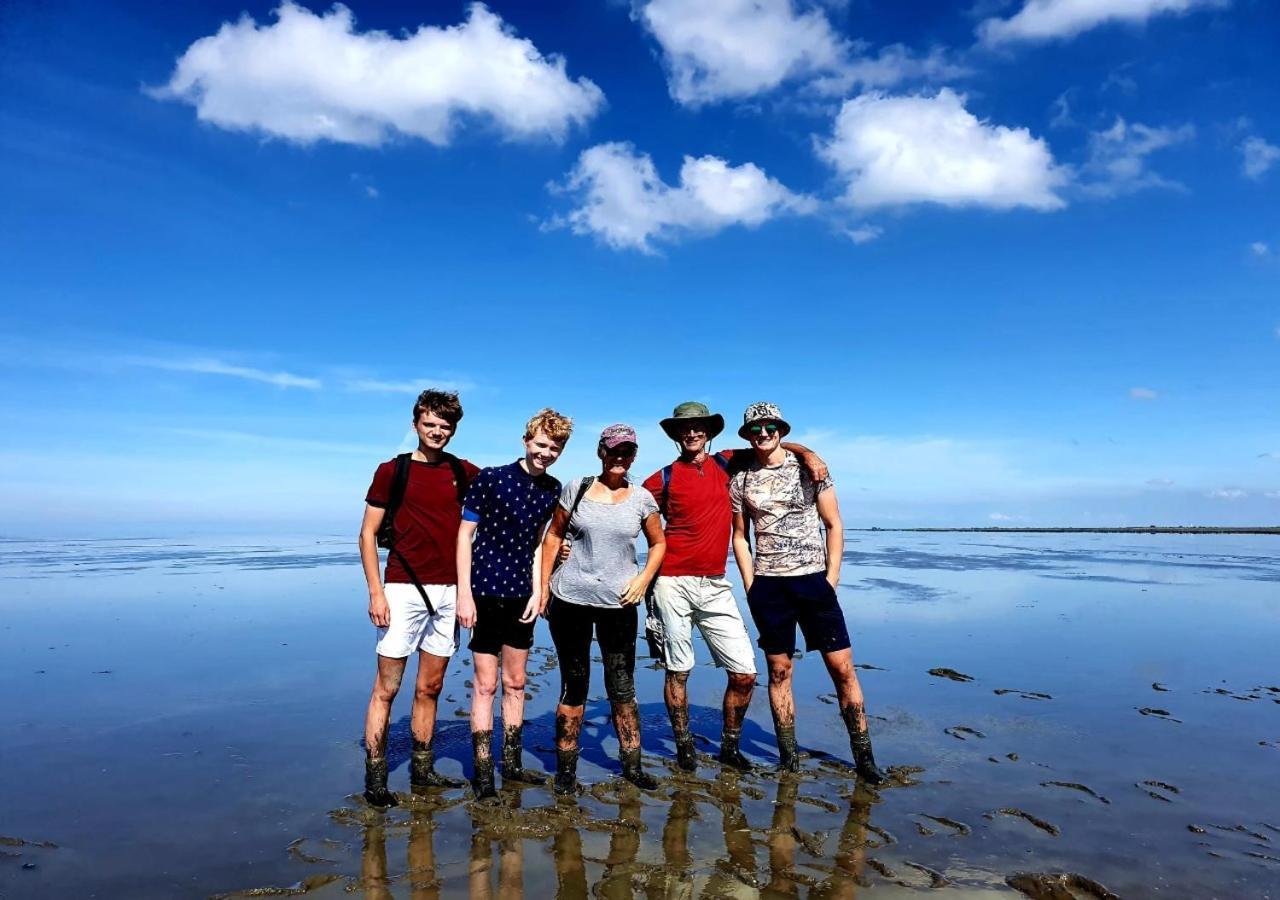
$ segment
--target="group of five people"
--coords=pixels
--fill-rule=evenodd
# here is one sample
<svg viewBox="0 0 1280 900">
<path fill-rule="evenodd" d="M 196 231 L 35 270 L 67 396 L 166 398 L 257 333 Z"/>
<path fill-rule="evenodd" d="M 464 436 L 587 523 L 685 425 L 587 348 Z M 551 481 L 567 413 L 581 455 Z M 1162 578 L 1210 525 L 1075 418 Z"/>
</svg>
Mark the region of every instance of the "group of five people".
<svg viewBox="0 0 1280 900">
<path fill-rule="evenodd" d="M 664 695 L 674 735 L 678 767 L 688 772 L 697 769 L 686 685 L 694 663 L 692 629 L 696 624 L 717 665 L 727 671 L 719 763 L 746 772 L 752 768 L 738 744 L 756 680 L 755 653 L 725 572 L 731 545 L 768 668 L 768 689 L 782 771 L 799 771 L 791 674 L 798 626 L 809 650 L 820 653 L 833 682 L 859 777 L 872 784 L 884 780 L 872 753 L 863 698 L 836 593 L 844 536 L 834 488 L 823 461 L 806 447 L 784 441 L 791 428 L 773 403 L 749 405 L 738 433 L 751 447 L 712 453 L 710 443 L 725 428 L 723 417 L 697 402 L 682 403 L 659 424 L 679 448 L 679 458 L 638 485 L 627 476 L 639 448 L 635 429 L 622 423 L 605 428 L 598 439 L 599 473 L 561 483 L 548 473 L 572 434 L 572 420 L 547 408 L 527 422 L 521 459 L 483 470 L 445 451 L 464 413 L 456 393 L 427 390 L 412 409 L 418 449 L 379 465 L 367 494 L 359 548 L 369 591 L 369 617 L 377 630 L 377 672 L 367 712 L 365 799 L 376 808 L 397 803 L 387 784 L 386 742 L 391 708 L 411 654 L 420 656 L 411 719 L 413 746 L 409 778 L 414 789 L 463 786 L 435 771 L 432 746 L 437 703 L 461 627 L 469 629 L 475 676 L 470 714 L 473 756 L 472 789 L 479 800 L 496 795 L 492 711 L 501 681 L 502 740 L 499 770 L 504 782 L 546 783 L 547 777 L 523 764 L 523 720 L 528 659 L 538 616 L 547 617 L 562 684 L 555 715 L 556 793 L 575 791 L 579 741 L 590 681 L 592 637 L 598 645 L 625 778 L 645 790 L 658 785 L 642 766 L 634 675 L 640 604 L 647 597 L 665 671 Z M 649 546 L 643 568 L 637 563 L 636 539 L 642 532 Z M 379 573 L 378 546 L 388 547 L 385 572 Z"/>
</svg>

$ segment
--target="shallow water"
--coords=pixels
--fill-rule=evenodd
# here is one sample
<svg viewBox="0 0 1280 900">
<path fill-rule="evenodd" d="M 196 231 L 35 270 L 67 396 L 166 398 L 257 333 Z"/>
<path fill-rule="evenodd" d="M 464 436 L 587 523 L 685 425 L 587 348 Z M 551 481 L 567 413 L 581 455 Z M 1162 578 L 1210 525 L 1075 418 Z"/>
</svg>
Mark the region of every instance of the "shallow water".
<svg viewBox="0 0 1280 900">
<path fill-rule="evenodd" d="M 1099 896 L 1100 885 L 1122 897 L 1272 897 L 1280 893 L 1280 567 L 1277 538 L 1224 536 L 854 534 L 850 534 L 841 588 L 881 765 L 899 766 L 894 784 L 875 792 L 856 785 L 845 765 L 849 753 L 825 671 L 811 654 L 796 665 L 800 743 L 810 751 L 801 778 L 722 775 L 714 764 L 722 675 L 701 664 L 690 682 L 694 727 L 708 756 L 695 777 L 675 774 L 658 672 L 642 660 L 637 675 L 648 764 L 664 783 L 646 795 L 621 782 L 598 669 L 594 672 L 580 776 L 593 787 L 575 801 L 557 803 L 545 788 L 504 791 L 498 806 L 475 806 L 461 789 L 415 800 L 407 793 L 409 691 L 396 704 L 391 744 L 392 780 L 407 805 L 384 815 L 371 812 L 360 801 L 362 712 L 373 673 L 372 636 L 354 544 L 349 538 L 193 541 L 0 542 L 0 896 L 148 897 L 245 895 L 264 887 L 323 896 L 399 896 L 722 897 L 935 894 L 1034 896 Z M 450 664 L 436 745 L 442 771 L 459 777 L 469 770 L 467 653 Z M 559 681 L 549 652 L 534 651 L 525 743 L 545 768 L 553 765 L 551 715 Z M 744 751 L 766 766 L 775 760 L 767 698 L 760 687 L 744 735 Z M 1074 873 L 1080 877 L 1056 894 L 1018 873 Z M 551 646 L 541 622 L 537 646 Z"/>
</svg>

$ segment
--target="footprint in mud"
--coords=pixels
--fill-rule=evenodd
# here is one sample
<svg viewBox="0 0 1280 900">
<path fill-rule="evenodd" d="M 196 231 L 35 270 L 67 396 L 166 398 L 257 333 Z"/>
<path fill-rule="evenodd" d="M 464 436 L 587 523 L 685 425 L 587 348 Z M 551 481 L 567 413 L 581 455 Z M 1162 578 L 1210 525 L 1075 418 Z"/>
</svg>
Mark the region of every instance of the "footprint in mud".
<svg viewBox="0 0 1280 900">
<path fill-rule="evenodd" d="M 1041 782 L 1041 786 L 1045 787 L 1054 786 L 1077 791 L 1085 793 L 1095 798 L 1105 804 L 1109 805 L 1111 801 L 1087 786 L 1083 784 L 1075 782 L 1054 781 Z"/>
<path fill-rule="evenodd" d="M 931 814 L 919 813 L 914 814 L 920 818 L 929 820 L 934 823 L 941 825 L 951 830 L 950 836 L 969 836 L 972 832 L 971 827 L 959 821 L 943 816 L 936 816 Z M 927 827 L 917 823 L 917 830 L 923 828 L 927 829 Z M 934 833 L 930 829 L 929 834 Z"/>
<path fill-rule="evenodd" d="M 971 682 L 975 680 L 973 676 L 968 675 L 946 667 L 939 667 L 928 670 L 928 674 L 935 677 L 945 678 L 957 682 Z"/>
<path fill-rule="evenodd" d="M 1014 817 L 1023 819 L 1037 828 L 1055 837 L 1060 835 L 1060 829 L 1055 825 L 1016 807 L 1004 807 L 996 810 L 992 813 L 983 814 L 985 818 L 994 819 L 996 814 Z"/>
<path fill-rule="evenodd" d="M 992 691 L 995 695 L 1002 696 L 1008 694 L 1015 694 L 1024 699 L 1035 700 L 1053 700 L 1052 696 L 1046 693 L 1031 691 L 1026 691 L 1015 689 L 1008 689 L 1003 688 Z"/>
<path fill-rule="evenodd" d="M 1140 714 L 1144 716 L 1155 717 L 1163 720 L 1181 724 L 1182 720 L 1173 717 L 1169 711 L 1158 708 L 1143 707 L 1137 709 Z"/>
<path fill-rule="evenodd" d="M 966 735 L 979 738 L 986 738 L 985 734 L 982 732 L 967 726 L 958 725 L 949 727 L 944 729 L 944 733 L 960 740 L 967 740 Z"/>
<path fill-rule="evenodd" d="M 286 850 L 290 856 L 303 862 L 311 864 L 332 864 L 338 861 L 309 853 L 303 848 L 308 838 L 298 838 L 288 844 Z M 338 842 L 327 840 L 323 843 L 332 846 L 341 846 Z"/>
<path fill-rule="evenodd" d="M 1159 781 L 1153 780 L 1146 780 L 1135 785 L 1144 790 L 1151 798 L 1167 802 L 1172 802 L 1171 798 L 1165 795 L 1165 793 L 1180 794 L 1180 789 L 1173 785 Z"/>
<path fill-rule="evenodd" d="M 1080 898 L 1093 898 L 1093 900 L 1120 900 L 1117 895 L 1098 882 L 1076 873 L 1018 873 L 1006 878 L 1006 884 L 1033 900 L 1080 900 Z"/>
</svg>

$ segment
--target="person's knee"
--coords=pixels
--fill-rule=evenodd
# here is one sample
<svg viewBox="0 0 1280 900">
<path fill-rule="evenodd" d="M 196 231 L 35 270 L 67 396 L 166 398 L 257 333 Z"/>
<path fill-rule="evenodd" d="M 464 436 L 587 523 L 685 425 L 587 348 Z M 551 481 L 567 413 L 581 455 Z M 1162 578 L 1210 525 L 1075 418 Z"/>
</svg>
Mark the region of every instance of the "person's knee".
<svg viewBox="0 0 1280 900">
<path fill-rule="evenodd" d="M 773 663 L 769 663 L 769 679 L 771 685 L 780 685 L 790 683 L 792 675 L 792 666 L 791 662 L 788 658 L 785 662 Z"/>
<path fill-rule="evenodd" d="M 589 688 L 589 672 L 584 668 L 580 669 L 576 667 L 562 667 L 562 676 L 561 691 L 559 701 L 561 705 L 572 707 L 580 707 L 585 705 Z"/>
<path fill-rule="evenodd" d="M 435 701 L 443 690 L 444 674 L 442 673 L 434 674 L 418 679 L 415 690 L 415 701 Z"/>
<path fill-rule="evenodd" d="M 527 677 L 525 671 L 513 669 L 509 670 L 504 667 L 502 674 L 502 681 L 504 692 L 510 694 L 523 693 L 526 687 Z"/>
<path fill-rule="evenodd" d="M 690 671 L 675 671 L 667 670 L 665 674 L 665 681 L 670 686 L 682 689 L 686 687 L 690 675 Z"/>
<path fill-rule="evenodd" d="M 625 658 L 613 658 L 605 656 L 605 671 L 606 693 L 612 703 L 627 703 L 635 700 L 634 675 Z"/>
<path fill-rule="evenodd" d="M 495 696 L 497 692 L 498 678 L 497 672 L 488 672 L 482 673 L 477 671 L 474 680 L 474 690 L 477 695 L 491 698 Z"/>
<path fill-rule="evenodd" d="M 755 673 L 740 673 L 730 672 L 728 675 L 728 686 L 731 691 L 738 694 L 749 693 L 754 689 L 756 678 Z"/>
</svg>

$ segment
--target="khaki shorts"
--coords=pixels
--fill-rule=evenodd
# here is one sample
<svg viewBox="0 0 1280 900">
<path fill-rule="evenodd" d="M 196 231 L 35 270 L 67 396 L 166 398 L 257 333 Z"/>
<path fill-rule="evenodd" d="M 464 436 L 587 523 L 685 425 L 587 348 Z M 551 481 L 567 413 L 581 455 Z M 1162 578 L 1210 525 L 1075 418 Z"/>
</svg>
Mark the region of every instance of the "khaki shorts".
<svg viewBox="0 0 1280 900">
<path fill-rule="evenodd" d="M 377 629 L 376 653 L 380 656 L 399 659 L 406 658 L 419 651 L 446 658 L 452 656 L 458 646 L 458 627 L 456 619 L 456 586 L 428 584 L 423 587 L 436 611 L 435 615 L 429 614 L 420 594 L 413 584 L 392 583 L 383 585 L 390 613 L 388 627 Z"/>
<path fill-rule="evenodd" d="M 686 672 L 692 669 L 695 661 L 692 639 L 692 625 L 697 625 L 717 665 L 733 673 L 756 674 L 755 653 L 729 582 L 726 577 L 674 576 L 658 576 L 654 589 L 654 607 L 663 624 L 666 667 L 669 671 Z"/>
</svg>

